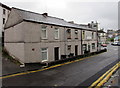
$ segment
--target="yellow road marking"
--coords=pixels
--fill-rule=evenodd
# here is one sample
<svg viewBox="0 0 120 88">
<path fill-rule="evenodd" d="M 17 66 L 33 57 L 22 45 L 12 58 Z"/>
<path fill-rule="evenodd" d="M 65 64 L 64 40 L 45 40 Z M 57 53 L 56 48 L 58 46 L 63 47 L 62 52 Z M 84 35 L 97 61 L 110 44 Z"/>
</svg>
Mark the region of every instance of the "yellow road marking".
<svg viewBox="0 0 120 88">
<path fill-rule="evenodd" d="M 98 84 L 96 88 L 100 87 L 109 80 L 109 79 L 112 75 L 114 71 L 115 72 L 119 67 L 117 63 L 116 66 L 105 78 Z"/>
<path fill-rule="evenodd" d="M 4 79 L 7 78 L 17 76 L 28 74 L 38 72 L 46 70 L 57 67 L 61 66 L 72 63 L 80 61 L 88 58 L 97 56 L 101 54 L 103 53 L 101 53 L 96 55 L 95 55 L 83 58 L 69 62 L 68 62 L 61 64 L 56 65 L 45 68 L 33 71 L 30 71 L 19 73 L 9 75 L 0 77 L 0 79 Z"/>
<path fill-rule="evenodd" d="M 110 78 L 114 71 L 116 71 L 118 67 L 116 67 L 103 79 L 95 88 L 101 87 L 105 82 L 107 82 L 109 78 Z"/>
<path fill-rule="evenodd" d="M 113 72 L 117 70 L 120 66 L 120 62 L 119 62 L 115 65 L 105 73 L 97 80 L 88 88 L 93 88 L 93 87 L 97 88 L 102 86 L 104 83 L 108 81 L 108 80 L 111 76 Z M 96 87 L 96 85 L 97 85 L 97 86 Z"/>
</svg>

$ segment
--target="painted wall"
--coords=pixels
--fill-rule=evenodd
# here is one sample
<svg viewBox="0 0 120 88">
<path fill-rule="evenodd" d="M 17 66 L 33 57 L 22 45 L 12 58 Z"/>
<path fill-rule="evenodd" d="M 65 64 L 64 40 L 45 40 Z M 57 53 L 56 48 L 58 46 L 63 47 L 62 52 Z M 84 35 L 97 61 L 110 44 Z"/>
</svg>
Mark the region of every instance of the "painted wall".
<svg viewBox="0 0 120 88">
<path fill-rule="evenodd" d="M 90 45 L 90 52 L 94 52 L 97 51 L 97 36 L 96 32 L 93 32 L 94 35 L 92 39 L 92 31 L 85 31 L 85 37 L 82 42 L 82 44 L 87 44 L 87 51 L 88 49 L 88 45 Z M 95 49 L 92 49 L 92 43 L 95 43 Z"/>
<path fill-rule="evenodd" d="M 22 20 L 21 16 L 16 12 L 15 13 L 15 9 L 12 9 L 10 13 L 9 18 L 6 23 L 5 26 L 5 28 L 7 28 L 21 22 Z"/>
<path fill-rule="evenodd" d="M 15 57 L 15 59 L 16 59 L 23 63 L 25 61 L 24 58 L 24 43 L 5 43 L 4 46 L 5 44 L 5 48 L 10 54 L 11 55 Z"/>
<path fill-rule="evenodd" d="M 3 28 L 4 30 L 4 26 L 5 24 L 3 24 L 3 18 L 5 18 L 5 22 L 6 24 L 6 22 L 8 18 L 8 16 L 10 12 L 8 9 L 4 8 L 1 6 L 0 7 L 0 38 L 2 35 L 2 31 L 4 31 Z M 3 9 L 7 10 L 5 12 L 5 14 L 3 14 Z"/>
<path fill-rule="evenodd" d="M 3 24 L 3 19 L 2 14 L 3 16 L 2 12 L 3 14 L 3 9 L 0 5 L 0 38 L 2 36 Z"/>
<path fill-rule="evenodd" d="M 55 47 L 59 47 L 60 51 L 59 50 L 60 54 L 59 57 L 61 57 L 61 55 L 69 55 L 67 46 L 70 45 L 71 45 L 71 53 L 74 53 L 75 56 L 75 45 L 78 45 L 78 55 L 81 55 L 81 30 L 78 31 L 78 39 L 75 39 L 75 29 L 71 29 L 71 34 L 71 39 L 67 39 L 66 32 L 67 29 L 69 29 L 71 28 L 58 27 L 60 26 L 46 25 L 44 23 L 44 26 L 47 26 L 47 33 L 48 39 L 42 39 L 41 36 L 41 29 L 43 25 L 43 24 L 29 22 L 25 22 L 25 21 L 21 23 L 16 25 L 16 26 L 11 27 L 5 30 L 5 46 L 7 50 L 11 52 L 11 54 L 12 54 L 18 58 L 22 58 L 20 60 L 25 62 L 23 63 L 32 63 L 41 62 L 42 60 L 41 52 L 41 48 L 48 48 L 48 61 L 53 61 L 55 60 L 54 56 L 54 49 Z M 97 46 L 96 35 L 96 33 L 94 33 L 94 38 L 92 39 L 85 39 L 83 42 L 83 44 L 89 44 L 96 43 L 96 48 Z M 54 29 L 57 27 L 59 30 L 59 38 L 57 41 L 54 37 Z M 92 32 L 90 31 L 86 31 L 85 36 L 91 36 Z M 93 50 L 91 45 L 91 52 L 97 51 L 97 48 Z M 16 44 L 18 44 L 14 47 L 12 46 Z"/>
<path fill-rule="evenodd" d="M 41 36 L 41 26 L 43 26 L 43 25 L 43 24 L 34 23 L 28 22 L 23 22 L 23 26 L 22 26 L 24 30 L 22 31 L 24 31 L 24 35 L 25 49 L 25 62 L 27 63 L 32 62 L 32 63 L 36 62 L 40 62 L 42 61 L 41 58 L 41 48 L 46 48 L 47 46 L 48 50 L 48 61 L 54 61 L 54 49 L 55 47 L 59 47 L 60 51 L 60 53 L 59 57 L 61 57 L 61 55 L 65 55 L 67 54 L 68 56 L 67 49 L 67 45 L 71 45 L 71 51 L 73 52 L 70 52 L 75 54 L 75 45 L 78 45 L 78 55 L 82 54 L 81 53 L 81 32 L 79 29 L 78 33 L 79 31 L 78 35 L 78 39 L 75 39 L 74 32 L 75 34 L 74 30 L 76 29 L 71 29 L 72 37 L 71 35 L 71 40 L 66 40 L 66 30 L 69 28 L 65 28 L 56 26 L 48 25 L 44 25 L 45 26 L 47 26 L 47 33 L 48 39 L 42 39 Z M 57 27 L 59 30 L 59 38 L 57 41 L 54 37 L 54 29 Z M 34 50 L 34 51 L 32 50 L 33 48 Z"/>
<path fill-rule="evenodd" d="M 23 26 L 23 23 L 19 23 L 21 24 L 16 25 L 5 30 L 4 36 L 5 34 L 4 42 L 5 42 L 16 43 L 14 42 L 19 43 L 24 41 L 24 31 L 22 30 L 24 30 L 22 26 Z"/>
</svg>

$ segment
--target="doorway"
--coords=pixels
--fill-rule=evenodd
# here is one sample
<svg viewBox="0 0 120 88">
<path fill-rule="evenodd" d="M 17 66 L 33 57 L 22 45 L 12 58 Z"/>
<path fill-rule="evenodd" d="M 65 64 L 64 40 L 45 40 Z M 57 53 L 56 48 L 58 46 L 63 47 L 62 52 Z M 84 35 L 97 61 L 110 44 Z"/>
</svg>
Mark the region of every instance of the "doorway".
<svg viewBox="0 0 120 88">
<path fill-rule="evenodd" d="M 90 52 L 90 45 L 88 45 L 88 52 Z"/>
<path fill-rule="evenodd" d="M 54 49 L 54 53 L 55 61 L 58 60 L 59 60 L 59 47 L 55 47 Z"/>
<path fill-rule="evenodd" d="M 78 45 L 75 45 L 75 56 L 79 55 L 78 54 Z"/>
</svg>

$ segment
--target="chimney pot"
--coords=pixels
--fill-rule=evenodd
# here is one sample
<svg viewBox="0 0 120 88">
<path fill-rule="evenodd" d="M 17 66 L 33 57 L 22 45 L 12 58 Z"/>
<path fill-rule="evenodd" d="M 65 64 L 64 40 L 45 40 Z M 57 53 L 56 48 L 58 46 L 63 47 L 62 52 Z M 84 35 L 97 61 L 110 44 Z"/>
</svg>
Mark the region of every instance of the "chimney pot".
<svg viewBox="0 0 120 88">
<path fill-rule="evenodd" d="M 44 13 L 41 15 L 45 16 L 48 16 L 48 13 Z"/>
<path fill-rule="evenodd" d="M 70 23 L 74 24 L 74 21 L 70 21 L 67 23 Z"/>
</svg>

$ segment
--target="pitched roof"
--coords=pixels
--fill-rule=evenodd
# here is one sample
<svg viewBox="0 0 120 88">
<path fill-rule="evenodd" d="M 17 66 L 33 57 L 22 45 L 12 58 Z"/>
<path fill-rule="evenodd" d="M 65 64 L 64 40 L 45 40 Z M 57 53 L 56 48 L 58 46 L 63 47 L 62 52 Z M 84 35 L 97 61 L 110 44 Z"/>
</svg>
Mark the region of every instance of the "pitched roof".
<svg viewBox="0 0 120 88">
<path fill-rule="evenodd" d="M 14 8 L 11 9 L 14 9 L 22 18 L 24 20 L 30 21 L 43 23 L 47 24 L 51 24 L 61 26 L 75 28 L 83 29 L 94 30 L 94 29 L 89 28 L 82 26 L 81 26 L 77 24 L 68 23 L 68 22 L 63 19 L 49 16 L 45 16 L 41 14 L 33 12 L 20 9 L 12 7 Z"/>
<path fill-rule="evenodd" d="M 98 30 L 99 33 L 107 33 L 102 30 Z"/>
<path fill-rule="evenodd" d="M 4 4 L 3 5 L 0 1 L 0 6 L 2 6 L 2 7 L 7 9 L 10 10 L 11 10 L 11 8 Z"/>
</svg>

